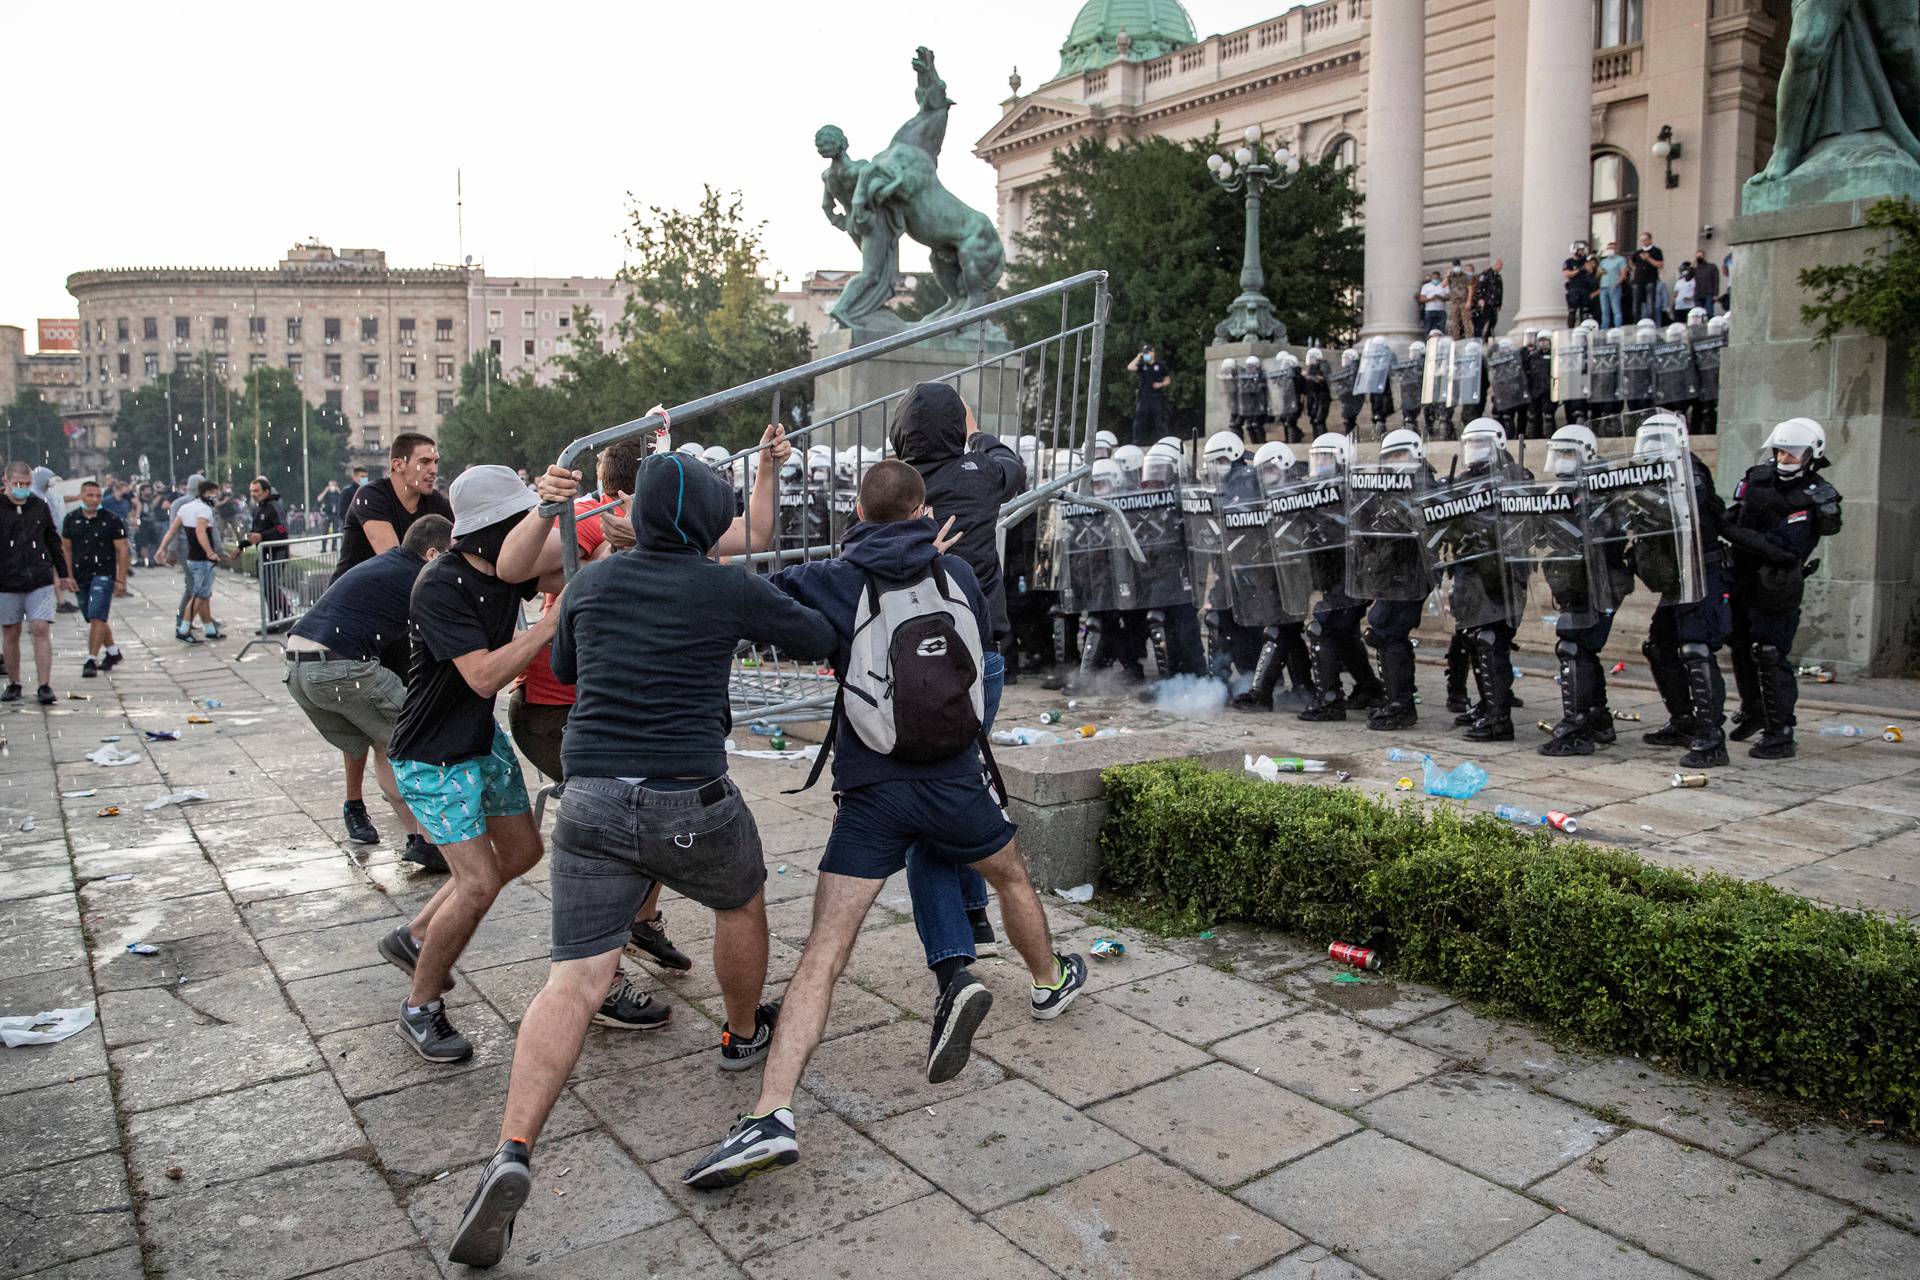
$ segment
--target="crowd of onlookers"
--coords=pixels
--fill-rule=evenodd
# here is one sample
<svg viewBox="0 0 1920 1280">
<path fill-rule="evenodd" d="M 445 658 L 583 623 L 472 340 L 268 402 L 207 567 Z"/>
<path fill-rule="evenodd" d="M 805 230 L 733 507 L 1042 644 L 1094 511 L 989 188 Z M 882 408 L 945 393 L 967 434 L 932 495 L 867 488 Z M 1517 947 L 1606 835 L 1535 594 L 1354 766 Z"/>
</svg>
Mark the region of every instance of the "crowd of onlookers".
<svg viewBox="0 0 1920 1280">
<path fill-rule="evenodd" d="M 1591 318 L 1603 329 L 1631 326 L 1645 319 L 1662 326 L 1684 319 L 1697 307 L 1709 318 L 1730 311 L 1731 304 L 1732 253 L 1715 263 L 1704 248 L 1696 248 L 1692 259 L 1681 263 L 1669 281 L 1666 271 L 1666 257 L 1650 232 L 1641 231 L 1637 244 L 1623 252 L 1617 242 L 1608 241 L 1597 254 L 1586 241 L 1574 241 L 1561 268 L 1570 329 Z"/>
</svg>

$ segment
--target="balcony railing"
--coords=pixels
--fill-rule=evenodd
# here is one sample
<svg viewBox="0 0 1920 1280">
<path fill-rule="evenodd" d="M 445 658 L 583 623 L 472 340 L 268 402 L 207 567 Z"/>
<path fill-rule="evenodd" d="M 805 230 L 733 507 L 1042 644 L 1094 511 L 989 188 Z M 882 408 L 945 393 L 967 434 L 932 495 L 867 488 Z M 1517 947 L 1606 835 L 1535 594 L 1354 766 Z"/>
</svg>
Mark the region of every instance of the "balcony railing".
<svg viewBox="0 0 1920 1280">
<path fill-rule="evenodd" d="M 1592 83 L 1597 87 L 1606 87 L 1633 78 L 1639 74 L 1642 47 L 1636 44 L 1615 47 L 1596 51 L 1593 57 Z"/>
</svg>

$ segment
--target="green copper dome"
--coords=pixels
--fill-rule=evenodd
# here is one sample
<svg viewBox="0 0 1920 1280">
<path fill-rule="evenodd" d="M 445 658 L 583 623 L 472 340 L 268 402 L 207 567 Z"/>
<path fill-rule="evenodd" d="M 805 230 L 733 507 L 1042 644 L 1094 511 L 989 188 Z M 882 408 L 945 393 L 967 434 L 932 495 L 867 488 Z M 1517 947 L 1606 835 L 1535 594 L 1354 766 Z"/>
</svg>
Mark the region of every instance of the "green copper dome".
<svg viewBox="0 0 1920 1280">
<path fill-rule="evenodd" d="M 1192 20 L 1179 0 L 1088 0 L 1080 10 L 1061 49 L 1062 62 L 1056 78 L 1103 67 L 1120 60 L 1148 61 L 1197 41 Z M 1124 56 L 1117 43 L 1122 28 L 1132 41 Z"/>
</svg>

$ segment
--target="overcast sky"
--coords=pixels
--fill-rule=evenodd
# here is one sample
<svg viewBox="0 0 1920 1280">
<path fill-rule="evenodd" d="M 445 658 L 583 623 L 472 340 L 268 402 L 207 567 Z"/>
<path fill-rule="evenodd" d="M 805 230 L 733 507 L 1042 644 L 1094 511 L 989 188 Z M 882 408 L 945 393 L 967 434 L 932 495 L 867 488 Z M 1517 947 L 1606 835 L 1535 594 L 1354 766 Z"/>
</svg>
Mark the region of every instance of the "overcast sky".
<svg viewBox="0 0 1920 1280">
<path fill-rule="evenodd" d="M 76 314 L 64 277 L 82 268 L 167 265 L 271 266 L 297 238 L 385 250 L 394 266 L 457 262 L 455 169 L 464 172 L 464 250 L 494 274 L 607 275 L 620 267 L 629 191 L 642 204 L 691 206 L 703 182 L 744 192 L 747 215 L 765 223 L 773 262 L 791 281 L 814 267 L 857 267 L 855 248 L 820 215 L 815 128 L 831 121 L 847 131 L 855 157 L 870 156 L 913 111 L 913 48 L 929 43 L 955 100 L 941 177 L 965 201 L 992 214 L 993 171 L 970 151 L 996 120 L 1016 63 L 1029 92 L 1050 76 L 1080 0 L 734 0 L 730 3 L 368 3 L 340 0 L 309 6 L 181 0 L 165 4 L 113 3 L 7 5 L 0 62 L 11 155 L 0 211 L 0 322 L 24 325 L 32 348 L 34 318 Z M 1200 36 L 1248 25 L 1294 6 L 1295 0 L 1189 0 Z M 925 253 L 911 245 L 903 264 L 923 268 Z"/>
</svg>

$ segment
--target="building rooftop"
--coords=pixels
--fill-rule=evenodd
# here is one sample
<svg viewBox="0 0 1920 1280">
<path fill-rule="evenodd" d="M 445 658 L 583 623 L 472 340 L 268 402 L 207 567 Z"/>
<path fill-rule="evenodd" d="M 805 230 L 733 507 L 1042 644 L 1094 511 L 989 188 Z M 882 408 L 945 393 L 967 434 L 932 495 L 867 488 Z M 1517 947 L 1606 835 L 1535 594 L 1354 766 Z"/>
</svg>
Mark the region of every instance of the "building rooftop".
<svg viewBox="0 0 1920 1280">
<path fill-rule="evenodd" d="M 1147 61 L 1196 42 L 1197 38 L 1192 20 L 1179 0 L 1087 0 L 1076 16 L 1061 50 L 1061 65 L 1054 79 L 1101 67 L 1120 60 Z"/>
</svg>

